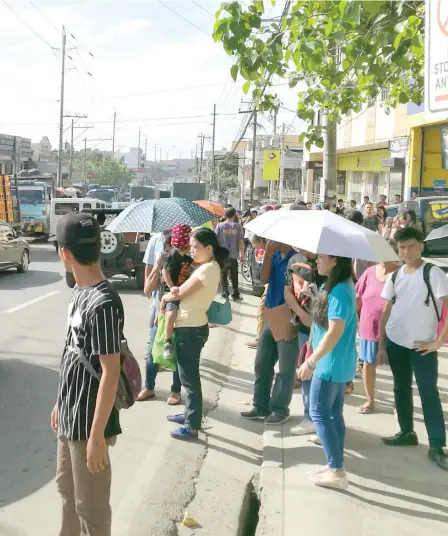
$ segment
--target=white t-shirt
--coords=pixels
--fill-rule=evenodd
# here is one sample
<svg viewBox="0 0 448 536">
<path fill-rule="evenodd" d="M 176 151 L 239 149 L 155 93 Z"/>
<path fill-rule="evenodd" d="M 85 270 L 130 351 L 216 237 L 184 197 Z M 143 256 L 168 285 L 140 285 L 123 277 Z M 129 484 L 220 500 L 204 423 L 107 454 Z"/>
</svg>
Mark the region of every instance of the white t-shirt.
<svg viewBox="0 0 448 536">
<path fill-rule="evenodd" d="M 163 233 L 157 233 L 152 235 L 147 246 L 143 260 L 143 264 L 154 266 L 164 251 L 164 238 Z"/>
<path fill-rule="evenodd" d="M 404 273 L 405 266 L 401 268 L 393 285 L 392 274 L 388 277 L 382 293 L 383 298 L 391 302 L 396 295 L 396 301 L 392 308 L 390 316 L 386 326 L 386 335 L 393 343 L 410 349 L 414 347 L 416 342 L 428 342 L 436 340 L 438 319 L 432 299 L 429 297 L 429 307 L 425 303 L 428 294 L 428 290 L 423 278 L 424 262 L 421 267 L 413 273 L 409 274 Z M 448 278 L 440 268 L 433 266 L 430 271 L 430 283 L 434 296 L 438 302 L 439 315 L 441 310 L 441 298 L 448 295 Z"/>
<path fill-rule="evenodd" d="M 212 261 L 198 267 L 191 276 L 191 278 L 198 278 L 204 285 L 191 295 L 183 299 L 179 303 L 179 308 L 175 324 L 176 327 L 200 327 L 208 324 L 207 312 L 217 292 L 220 279 L 220 269 L 217 261 Z"/>
</svg>

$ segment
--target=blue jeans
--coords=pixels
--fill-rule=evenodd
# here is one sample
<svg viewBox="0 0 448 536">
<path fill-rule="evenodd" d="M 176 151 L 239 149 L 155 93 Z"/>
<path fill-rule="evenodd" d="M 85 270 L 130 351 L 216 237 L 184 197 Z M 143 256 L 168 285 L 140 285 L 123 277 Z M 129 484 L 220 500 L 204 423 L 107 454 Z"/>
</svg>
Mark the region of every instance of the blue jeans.
<svg viewBox="0 0 448 536">
<path fill-rule="evenodd" d="M 149 312 L 149 322 L 150 336 L 147 348 L 146 365 L 146 369 L 145 388 L 151 390 L 155 389 L 155 383 L 159 368 L 159 364 L 153 364 L 152 351 L 153 344 L 157 333 L 157 328 L 154 324 L 157 314 L 157 310 L 153 302 Z M 181 393 L 181 383 L 177 369 L 173 374 L 173 381 L 171 387 L 171 393 Z"/>
<path fill-rule="evenodd" d="M 265 324 L 260 335 L 255 361 L 255 379 L 253 405 L 260 415 L 268 415 L 270 412 L 281 415 L 289 415 L 289 406 L 292 396 L 295 378 L 295 374 L 297 365 L 297 337 L 289 341 L 275 341 L 267 324 Z M 279 371 L 276 376 L 274 386 L 272 387 L 274 379 L 274 370 L 277 360 L 279 363 Z"/>
<path fill-rule="evenodd" d="M 321 442 L 327 459 L 327 463 L 331 470 L 343 471 L 344 463 L 345 424 L 343 414 L 345 387 L 345 383 L 339 383 L 323 380 L 314 375 L 311 381 L 310 398 L 310 412 L 311 418 L 316 427 L 317 434 Z"/>
<path fill-rule="evenodd" d="M 310 395 L 311 379 L 306 381 L 302 381 L 302 395 L 304 410 L 304 419 L 311 421 L 310 414 Z M 308 342 L 309 338 L 309 334 L 304 334 L 306 333 L 299 332 L 298 336 L 298 340 L 299 354 L 304 344 Z"/>
<path fill-rule="evenodd" d="M 185 414 L 185 427 L 195 430 L 199 430 L 201 426 L 203 407 L 199 364 L 201 351 L 207 340 L 209 335 L 209 330 L 208 325 L 198 327 L 185 327 L 175 328 L 177 361 L 179 374 L 181 381 L 186 393 Z"/>
</svg>

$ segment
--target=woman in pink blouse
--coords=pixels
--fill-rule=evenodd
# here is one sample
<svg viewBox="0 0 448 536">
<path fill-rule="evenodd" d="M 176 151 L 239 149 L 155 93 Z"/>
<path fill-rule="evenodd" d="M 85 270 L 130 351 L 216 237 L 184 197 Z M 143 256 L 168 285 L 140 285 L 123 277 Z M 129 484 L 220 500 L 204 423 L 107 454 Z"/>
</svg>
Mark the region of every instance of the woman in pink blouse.
<svg viewBox="0 0 448 536">
<path fill-rule="evenodd" d="M 370 267 L 361 276 L 356 286 L 356 290 L 358 302 L 358 310 L 360 311 L 359 326 L 359 354 L 360 358 L 363 362 L 363 382 L 367 398 L 366 403 L 359 407 L 358 411 L 363 414 L 369 414 L 373 412 L 375 408 L 375 403 L 374 396 L 375 392 L 377 357 L 378 352 L 379 330 L 380 321 L 384 306 L 384 300 L 381 296 L 385 283 L 390 273 L 394 271 L 398 265 L 394 262 L 388 262 Z"/>
</svg>

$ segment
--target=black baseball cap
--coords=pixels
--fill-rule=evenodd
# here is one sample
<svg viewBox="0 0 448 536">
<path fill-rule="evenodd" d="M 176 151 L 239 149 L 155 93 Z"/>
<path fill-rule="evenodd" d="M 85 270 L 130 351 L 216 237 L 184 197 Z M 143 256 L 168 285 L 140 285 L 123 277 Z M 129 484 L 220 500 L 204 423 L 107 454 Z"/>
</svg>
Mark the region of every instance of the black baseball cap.
<svg viewBox="0 0 448 536">
<path fill-rule="evenodd" d="M 68 248 L 80 245 L 93 245 L 100 244 L 100 229 L 97 220 L 90 215 L 85 213 L 69 213 L 71 214 L 64 215 L 59 222 L 56 229 L 56 237 L 59 247 L 66 247 Z"/>
</svg>

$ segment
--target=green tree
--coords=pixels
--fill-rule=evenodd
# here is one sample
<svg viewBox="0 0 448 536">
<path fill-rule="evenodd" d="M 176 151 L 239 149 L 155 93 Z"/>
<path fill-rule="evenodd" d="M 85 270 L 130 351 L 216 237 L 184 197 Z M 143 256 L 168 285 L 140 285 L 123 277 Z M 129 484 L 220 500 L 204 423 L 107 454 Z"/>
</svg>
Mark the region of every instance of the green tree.
<svg viewBox="0 0 448 536">
<path fill-rule="evenodd" d="M 87 156 L 86 164 L 85 168 L 87 173 L 95 173 L 94 181 L 99 184 L 117 186 L 125 186 L 129 184 L 131 180 L 131 172 L 123 162 L 104 155 L 99 151 L 91 151 Z M 73 169 L 73 176 L 83 176 L 84 170 L 84 164 L 83 153 L 80 152 L 75 154 Z"/>
<path fill-rule="evenodd" d="M 236 188 L 238 185 L 238 167 L 239 159 L 237 154 L 228 152 L 222 156 L 215 156 L 215 183 L 214 187 L 219 188 L 220 192 L 224 192 L 232 188 Z"/>
<path fill-rule="evenodd" d="M 297 91 L 297 116 L 307 124 L 307 130 L 301 134 L 309 148 L 312 143 L 323 147 L 322 126 L 313 124 L 317 110 L 328 114 L 328 121 L 339 123 L 344 115 L 361 109 L 363 104 L 378 97 L 383 89 L 389 90 L 384 106 L 395 107 L 400 103 L 413 102 L 419 104 L 423 101 L 424 2 L 408 0 L 341 1 L 301 0 L 287 1 L 281 19 L 267 27 L 263 26 L 262 18 L 265 14 L 264 0 L 250 0 L 248 6 L 238 2 L 225 2 L 217 13 L 214 34 L 215 41 L 221 41 L 226 52 L 236 59 L 230 73 L 234 80 L 239 76 L 246 80 L 242 90 L 246 93 L 251 91 L 253 99 L 261 111 L 277 110 L 282 105 L 275 93 L 275 86 L 281 78 Z"/>
</svg>

